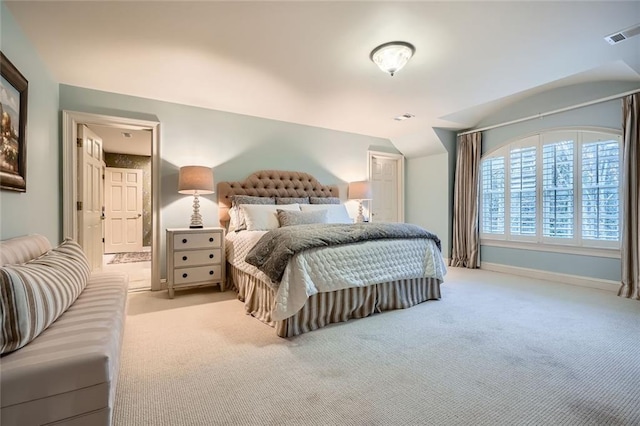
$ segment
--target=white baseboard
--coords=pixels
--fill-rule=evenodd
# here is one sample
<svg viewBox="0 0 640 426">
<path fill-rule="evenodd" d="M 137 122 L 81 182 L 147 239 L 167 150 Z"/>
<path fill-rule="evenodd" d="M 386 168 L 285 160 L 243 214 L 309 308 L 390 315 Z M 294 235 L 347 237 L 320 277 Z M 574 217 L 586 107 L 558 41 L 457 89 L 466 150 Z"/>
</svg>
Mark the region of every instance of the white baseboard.
<svg viewBox="0 0 640 426">
<path fill-rule="evenodd" d="M 483 262 L 482 261 L 480 269 L 510 274 L 532 278 L 559 282 L 567 284 L 604 290 L 617 293 L 621 283 L 615 281 L 589 277 L 567 274 L 546 271 L 500 264 Z"/>
</svg>

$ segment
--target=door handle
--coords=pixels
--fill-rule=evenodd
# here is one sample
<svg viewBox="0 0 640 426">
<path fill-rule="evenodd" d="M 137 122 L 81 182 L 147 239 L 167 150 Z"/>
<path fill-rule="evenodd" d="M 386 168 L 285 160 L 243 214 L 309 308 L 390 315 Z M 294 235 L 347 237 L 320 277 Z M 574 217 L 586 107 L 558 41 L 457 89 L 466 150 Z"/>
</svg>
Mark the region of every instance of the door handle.
<svg viewBox="0 0 640 426">
<path fill-rule="evenodd" d="M 141 214 L 137 214 L 137 216 L 133 217 L 128 218 L 130 219 L 136 219 L 141 217 L 143 215 Z"/>
</svg>

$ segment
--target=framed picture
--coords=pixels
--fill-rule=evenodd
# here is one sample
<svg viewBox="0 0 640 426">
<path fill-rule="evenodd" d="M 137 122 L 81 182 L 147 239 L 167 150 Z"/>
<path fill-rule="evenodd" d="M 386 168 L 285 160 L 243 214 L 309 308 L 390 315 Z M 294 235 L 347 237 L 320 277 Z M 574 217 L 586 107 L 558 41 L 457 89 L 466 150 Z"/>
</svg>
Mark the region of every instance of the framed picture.
<svg viewBox="0 0 640 426">
<path fill-rule="evenodd" d="M 28 82 L 25 78 L 6 57 L 1 51 L 0 54 L 0 116 L 1 120 L 0 135 L 0 189 L 24 192 L 26 191 L 26 133 L 27 111 Z"/>
</svg>

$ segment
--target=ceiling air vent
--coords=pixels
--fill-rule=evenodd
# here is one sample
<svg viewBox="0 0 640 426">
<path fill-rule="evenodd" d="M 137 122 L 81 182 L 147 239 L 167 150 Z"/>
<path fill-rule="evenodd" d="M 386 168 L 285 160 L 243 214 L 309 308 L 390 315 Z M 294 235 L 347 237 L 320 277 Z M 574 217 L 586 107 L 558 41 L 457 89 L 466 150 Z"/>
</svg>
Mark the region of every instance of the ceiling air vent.
<svg viewBox="0 0 640 426">
<path fill-rule="evenodd" d="M 410 113 L 406 113 L 399 116 L 393 118 L 397 121 L 402 121 L 415 117 L 415 115 Z"/>
<path fill-rule="evenodd" d="M 606 36 L 605 39 L 609 44 L 613 45 L 625 40 L 629 38 L 640 34 L 640 24 L 635 26 L 631 27 L 616 33 Z"/>
</svg>

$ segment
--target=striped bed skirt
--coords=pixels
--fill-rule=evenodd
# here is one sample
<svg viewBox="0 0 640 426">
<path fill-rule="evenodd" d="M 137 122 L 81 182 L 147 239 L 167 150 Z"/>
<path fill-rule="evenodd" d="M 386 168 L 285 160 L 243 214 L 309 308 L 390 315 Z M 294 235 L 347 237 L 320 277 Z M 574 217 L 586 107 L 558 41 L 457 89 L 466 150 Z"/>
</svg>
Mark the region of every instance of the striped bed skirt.
<svg viewBox="0 0 640 426">
<path fill-rule="evenodd" d="M 271 315 L 275 291 L 263 282 L 251 275 L 236 268 L 232 264 L 227 264 L 228 278 L 226 282 L 237 290 L 239 299 L 244 303 L 246 313 L 275 328 L 277 335 L 281 337 L 291 337 L 326 326 L 333 323 L 343 322 L 356 318 L 364 318 L 377 312 L 408 308 L 428 300 L 439 299 L 441 281 L 435 278 L 417 278 L 394 281 L 363 287 L 350 288 L 324 293 L 319 293 L 310 297 L 302 308 L 293 316 L 281 321 L 273 321 Z"/>
</svg>

